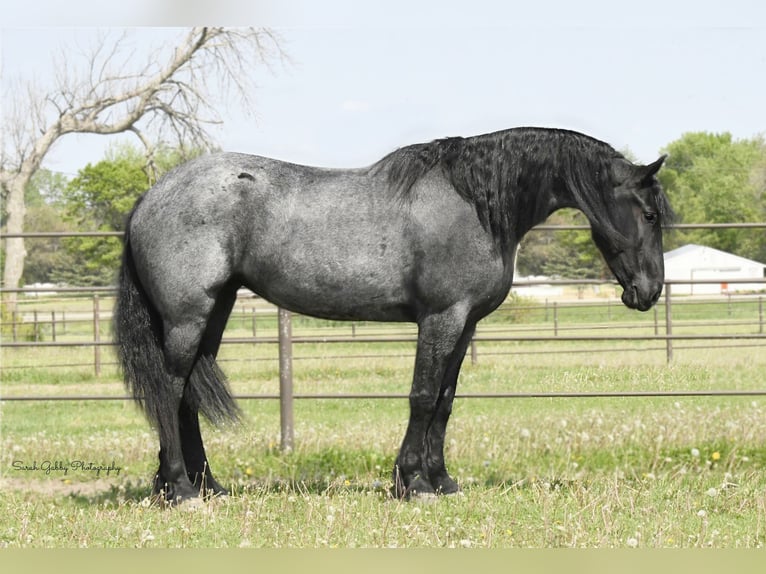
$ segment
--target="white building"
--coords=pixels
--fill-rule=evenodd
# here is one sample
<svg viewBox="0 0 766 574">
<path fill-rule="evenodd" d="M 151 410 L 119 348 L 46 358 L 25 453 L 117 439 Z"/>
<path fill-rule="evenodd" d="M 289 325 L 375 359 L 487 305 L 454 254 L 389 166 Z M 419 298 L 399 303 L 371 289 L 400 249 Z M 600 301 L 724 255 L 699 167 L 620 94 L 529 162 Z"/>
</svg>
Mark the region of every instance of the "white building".
<svg viewBox="0 0 766 574">
<path fill-rule="evenodd" d="M 732 283 L 731 280 L 762 279 L 766 276 L 766 264 L 761 263 L 705 246 L 690 244 L 664 254 L 666 280 L 680 281 L 713 280 L 714 282 L 694 285 L 689 283 L 672 285 L 672 294 L 714 294 L 766 290 L 766 283 Z"/>
</svg>

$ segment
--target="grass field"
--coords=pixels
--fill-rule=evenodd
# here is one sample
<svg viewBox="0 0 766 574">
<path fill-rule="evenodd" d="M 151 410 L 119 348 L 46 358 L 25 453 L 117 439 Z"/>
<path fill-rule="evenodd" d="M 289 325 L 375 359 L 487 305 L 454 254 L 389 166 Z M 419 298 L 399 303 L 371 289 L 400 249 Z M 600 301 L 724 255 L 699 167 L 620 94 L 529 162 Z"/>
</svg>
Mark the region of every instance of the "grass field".
<svg viewBox="0 0 766 574">
<path fill-rule="evenodd" d="M 220 481 L 231 486 L 234 494 L 191 511 L 161 509 L 149 501 L 150 480 L 156 464 L 156 438 L 132 403 L 124 401 L 2 402 L 2 460 L 0 466 L 0 547 L 622 547 L 762 547 L 766 540 L 766 397 L 701 397 L 457 399 L 448 433 L 447 464 L 464 489 L 462 495 L 429 502 L 401 502 L 388 498 L 391 469 L 407 420 L 407 399 L 350 399 L 296 400 L 294 452 L 279 452 L 279 407 L 275 400 L 241 401 L 246 418 L 240 426 L 203 429 L 212 467 Z M 683 350 L 668 367 L 662 350 L 616 351 L 616 344 L 554 343 L 479 343 L 479 363 L 466 362 L 458 391 L 464 394 L 507 391 L 563 392 L 703 390 L 763 390 L 764 349 L 744 346 Z M 302 346 L 296 347 L 295 393 L 337 393 L 349 392 L 407 394 L 411 377 L 413 345 L 406 343 Z M 92 349 L 79 348 L 17 349 L 4 353 L 4 364 L 20 367 L 3 371 L 3 394 L 71 395 L 76 394 L 124 395 L 124 391 L 106 348 L 102 377 L 92 375 Z M 277 393 L 278 375 L 274 345 L 230 345 L 221 354 L 235 393 Z M 639 317 L 651 329 L 650 315 L 626 315 L 616 306 L 609 311 L 617 323 Z M 552 345 L 566 353 L 544 354 Z M 245 322 L 230 335 L 248 332 Z M 713 312 L 707 311 L 696 320 L 705 323 Z M 308 327 L 330 329 L 325 323 Z"/>
</svg>

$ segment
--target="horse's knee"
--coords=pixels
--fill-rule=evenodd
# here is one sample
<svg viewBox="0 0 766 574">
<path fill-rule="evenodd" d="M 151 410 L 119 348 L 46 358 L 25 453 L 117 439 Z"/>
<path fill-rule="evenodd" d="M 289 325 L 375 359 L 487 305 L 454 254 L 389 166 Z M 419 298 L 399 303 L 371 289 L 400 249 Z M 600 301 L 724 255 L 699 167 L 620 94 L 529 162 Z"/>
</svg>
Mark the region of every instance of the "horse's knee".
<svg viewBox="0 0 766 574">
<path fill-rule="evenodd" d="M 414 416 L 418 416 L 422 417 L 426 416 L 430 417 L 435 412 L 437 405 L 438 397 L 435 393 L 428 389 L 413 389 L 409 396 L 409 401 L 411 413 Z"/>
</svg>

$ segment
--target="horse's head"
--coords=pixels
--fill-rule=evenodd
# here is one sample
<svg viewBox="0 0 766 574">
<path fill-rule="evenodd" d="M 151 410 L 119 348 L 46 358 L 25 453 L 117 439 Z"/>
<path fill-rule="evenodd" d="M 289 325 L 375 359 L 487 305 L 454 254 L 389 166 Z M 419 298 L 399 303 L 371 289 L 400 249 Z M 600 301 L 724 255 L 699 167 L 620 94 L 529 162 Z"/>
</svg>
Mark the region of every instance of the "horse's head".
<svg viewBox="0 0 766 574">
<path fill-rule="evenodd" d="M 664 280 L 664 266 L 662 236 L 662 224 L 671 217 L 671 209 L 655 176 L 665 160 L 664 156 L 648 166 L 635 165 L 622 158 L 613 159 L 611 167 L 611 183 L 613 187 L 613 201 L 610 206 L 609 229 L 603 229 L 599 226 L 592 226 L 593 238 L 610 268 L 623 288 L 622 301 L 629 308 L 647 311 L 658 301 L 662 291 Z"/>
</svg>

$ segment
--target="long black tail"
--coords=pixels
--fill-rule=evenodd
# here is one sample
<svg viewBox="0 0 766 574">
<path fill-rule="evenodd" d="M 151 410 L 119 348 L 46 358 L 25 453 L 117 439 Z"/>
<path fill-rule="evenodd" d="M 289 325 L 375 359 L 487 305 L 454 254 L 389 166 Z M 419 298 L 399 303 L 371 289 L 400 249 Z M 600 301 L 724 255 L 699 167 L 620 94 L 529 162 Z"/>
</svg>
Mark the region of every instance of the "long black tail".
<svg viewBox="0 0 766 574">
<path fill-rule="evenodd" d="M 119 277 L 118 293 L 114 313 L 113 325 L 114 335 L 126 385 L 151 422 L 157 427 L 161 421 L 169 420 L 171 406 L 177 403 L 173 396 L 173 382 L 165 367 L 165 359 L 162 349 L 162 324 L 158 313 L 148 297 L 138 278 L 130 246 L 129 221 L 125 233 L 123 257 Z M 199 411 L 214 423 L 238 419 L 240 412 L 229 390 L 225 377 L 212 357 L 201 356 L 197 359 L 183 393 L 183 401 L 195 411 Z"/>
</svg>

